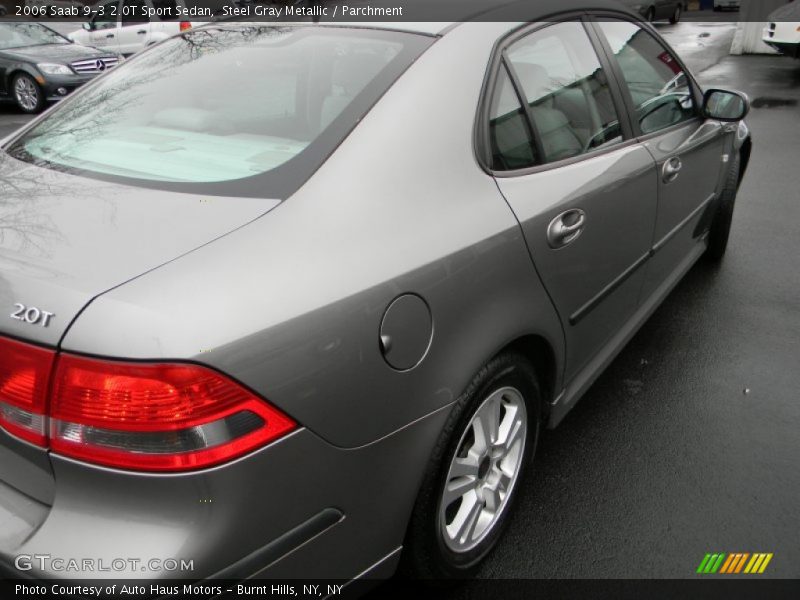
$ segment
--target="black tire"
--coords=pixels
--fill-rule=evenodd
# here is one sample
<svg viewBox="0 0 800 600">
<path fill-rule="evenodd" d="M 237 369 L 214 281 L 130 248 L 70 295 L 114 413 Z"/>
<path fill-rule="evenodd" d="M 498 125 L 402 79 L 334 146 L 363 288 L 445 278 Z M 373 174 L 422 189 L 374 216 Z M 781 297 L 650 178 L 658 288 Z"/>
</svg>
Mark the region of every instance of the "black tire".
<svg viewBox="0 0 800 600">
<path fill-rule="evenodd" d="M 409 524 L 400 569 L 400 576 L 414 579 L 444 581 L 471 577 L 500 538 L 507 525 L 527 467 L 531 463 L 538 441 L 542 417 L 540 390 L 534 369 L 523 357 L 513 353 L 505 353 L 494 358 L 482 368 L 456 403 L 450 414 L 431 457 Z M 493 523 L 487 528 L 475 547 L 463 552 L 455 552 L 448 546 L 440 517 L 444 490 L 451 464 L 464 441 L 462 436 L 469 436 L 473 429 L 471 424 L 476 413 L 493 394 L 498 392 L 503 388 L 518 390 L 523 401 L 527 418 L 527 428 L 516 477 Z"/>
<path fill-rule="evenodd" d="M 725 254 L 729 239 L 736 197 L 738 189 L 741 162 L 739 154 L 737 153 L 726 178 L 717 209 L 710 228 L 706 253 L 706 257 L 713 262 L 719 262 Z"/>
<path fill-rule="evenodd" d="M 37 114 L 43 110 L 45 105 L 45 100 L 44 93 L 41 87 L 35 79 L 26 73 L 18 73 L 12 78 L 11 87 L 11 93 L 18 108 L 23 112 L 29 114 Z M 24 86 L 30 95 L 22 95 L 18 90 L 18 86 Z"/>
<path fill-rule="evenodd" d="M 682 15 L 682 4 L 677 4 L 673 13 L 669 20 L 670 24 L 676 24 L 679 22 Z"/>
</svg>

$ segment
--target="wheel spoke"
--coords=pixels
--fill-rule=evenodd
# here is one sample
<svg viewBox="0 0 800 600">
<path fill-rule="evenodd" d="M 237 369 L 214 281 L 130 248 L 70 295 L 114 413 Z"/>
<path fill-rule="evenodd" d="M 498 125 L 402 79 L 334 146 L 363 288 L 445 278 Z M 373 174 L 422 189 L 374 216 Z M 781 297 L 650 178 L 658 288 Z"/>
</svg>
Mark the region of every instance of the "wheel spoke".
<svg viewBox="0 0 800 600">
<path fill-rule="evenodd" d="M 451 479 L 467 476 L 477 478 L 479 469 L 479 461 L 477 455 L 472 452 L 472 449 L 465 458 L 456 457 L 451 465 L 448 477 Z"/>
<path fill-rule="evenodd" d="M 464 517 L 459 523 L 454 538 L 463 544 L 467 543 L 472 537 L 479 517 L 484 507 L 482 502 L 478 500 L 477 496 L 474 496 L 471 504 L 467 510 L 463 511 Z"/>
<path fill-rule="evenodd" d="M 442 507 L 445 508 L 449 507 L 453 502 L 464 496 L 469 492 L 474 490 L 476 482 L 476 478 L 474 477 L 465 476 L 453 479 L 448 482 L 445 488 L 442 499 Z"/>
<path fill-rule="evenodd" d="M 501 492 L 498 483 L 498 487 L 485 488 L 483 492 L 484 501 L 486 502 L 486 509 L 495 514 L 499 509 L 502 501 Z"/>
<path fill-rule="evenodd" d="M 476 416 L 474 423 L 475 428 L 476 446 L 478 446 L 481 452 L 484 452 L 495 444 L 498 438 L 499 433 L 500 407 L 499 399 L 495 399 L 488 402 L 480 411 Z"/>
<path fill-rule="evenodd" d="M 521 434 L 523 430 L 523 421 L 515 416 L 511 422 L 509 430 L 502 443 L 503 455 L 506 455 L 512 448 L 517 441 L 521 438 Z"/>
<path fill-rule="evenodd" d="M 512 482 L 512 474 L 507 473 L 501 468 L 503 467 L 498 467 L 497 489 L 503 492 L 507 492 Z"/>
</svg>

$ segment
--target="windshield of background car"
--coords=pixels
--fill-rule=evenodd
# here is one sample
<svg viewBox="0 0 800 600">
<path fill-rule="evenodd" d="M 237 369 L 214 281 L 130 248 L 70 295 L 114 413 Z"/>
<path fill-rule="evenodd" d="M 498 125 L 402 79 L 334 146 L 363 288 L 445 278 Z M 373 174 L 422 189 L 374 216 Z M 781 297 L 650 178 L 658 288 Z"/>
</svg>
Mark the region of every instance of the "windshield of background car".
<svg viewBox="0 0 800 600">
<path fill-rule="evenodd" d="M 6 148 L 13 157 L 48 168 L 147 187 L 199 193 L 285 198 L 300 186 L 330 154 L 384 92 L 435 38 L 383 30 L 313 26 L 274 26 L 251 24 L 200 28 L 150 48 L 102 77 L 74 98 L 68 100 Z"/>
<path fill-rule="evenodd" d="M 69 44 L 68 40 L 48 28 L 35 23 L 0 23 L 0 50 L 50 44 Z"/>
</svg>

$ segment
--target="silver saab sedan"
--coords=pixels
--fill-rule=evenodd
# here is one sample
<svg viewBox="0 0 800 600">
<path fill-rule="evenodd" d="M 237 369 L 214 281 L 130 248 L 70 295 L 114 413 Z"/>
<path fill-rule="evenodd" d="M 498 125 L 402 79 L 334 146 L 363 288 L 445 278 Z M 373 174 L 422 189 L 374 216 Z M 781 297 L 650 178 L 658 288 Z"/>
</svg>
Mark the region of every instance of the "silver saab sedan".
<svg viewBox="0 0 800 600">
<path fill-rule="evenodd" d="M 725 252 L 736 194 L 751 152 L 745 95 L 702 87 L 652 27 L 600 0 L 567 14 L 563 2 L 537 2 L 528 23 L 498 21 L 353 25 L 220 23 L 182 33 L 124 62 L 3 143 L 0 167 L 0 559 L 9 573 L 58 577 L 325 578 L 384 577 L 398 569 L 422 578 L 462 578 L 473 573 L 509 524 L 512 504 L 530 470 L 541 429 L 559 422 L 697 259 L 719 260 Z"/>
</svg>

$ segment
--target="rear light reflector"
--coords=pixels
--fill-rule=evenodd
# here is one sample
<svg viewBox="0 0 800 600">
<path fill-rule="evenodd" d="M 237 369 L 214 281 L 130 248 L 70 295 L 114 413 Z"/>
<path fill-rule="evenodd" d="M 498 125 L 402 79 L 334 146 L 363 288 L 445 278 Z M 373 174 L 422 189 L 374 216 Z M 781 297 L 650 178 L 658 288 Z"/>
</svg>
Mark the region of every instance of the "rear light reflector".
<svg viewBox="0 0 800 600">
<path fill-rule="evenodd" d="M 42 446 L 46 445 L 45 417 L 49 378 L 55 356 L 55 352 L 5 338 L 0 338 L 0 426 L 12 434 L 32 443 Z"/>
<path fill-rule="evenodd" d="M 184 21 L 179 23 L 179 31 L 182 32 L 191 29 L 192 25 L 191 22 L 186 22 Z"/>
<path fill-rule="evenodd" d="M 175 363 L 140 363 L 104 360 L 61 354 L 34 346 L 0 337 L 0 427 L 20 438 L 67 456 L 93 463 L 126 469 L 158 471 L 178 471 L 207 467 L 239 457 L 283 436 L 297 427 L 293 420 L 241 385 L 217 372 L 199 365 Z"/>
<path fill-rule="evenodd" d="M 243 455 L 287 433 L 295 427 L 294 421 L 240 385 L 209 369 L 197 365 L 132 363 L 91 359 L 62 354 L 56 370 L 51 410 L 50 443 L 52 449 L 60 454 L 114 467 L 164 471 L 184 470 L 209 466 Z"/>
</svg>

